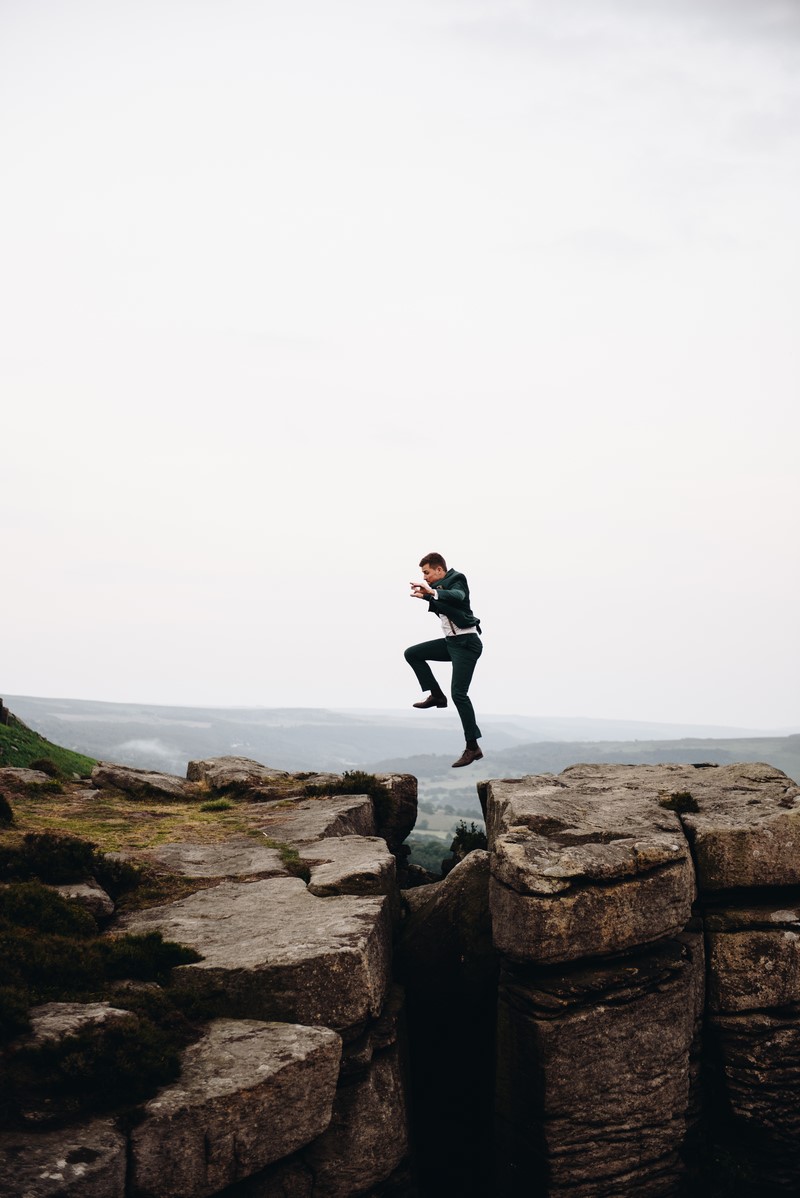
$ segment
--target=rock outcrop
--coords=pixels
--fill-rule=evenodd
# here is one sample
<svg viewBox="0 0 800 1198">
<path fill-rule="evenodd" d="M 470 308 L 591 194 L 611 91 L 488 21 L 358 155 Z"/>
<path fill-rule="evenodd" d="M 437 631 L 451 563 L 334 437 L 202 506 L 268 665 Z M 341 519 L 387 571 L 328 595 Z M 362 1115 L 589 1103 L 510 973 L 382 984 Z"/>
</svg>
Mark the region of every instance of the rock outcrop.
<svg viewBox="0 0 800 1198">
<path fill-rule="evenodd" d="M 95 790 L 130 797 L 135 820 L 179 810 L 181 837 L 128 854 L 170 883 L 142 910 L 112 911 L 93 885 L 64 884 L 62 894 L 95 907 L 106 937 L 156 932 L 197 952 L 172 968 L 168 992 L 192 1020 L 171 1073 L 159 1074 L 159 1089 L 124 1112 L 59 1128 L 57 1105 L 23 1110 L 0 1133 L 0 1198 L 440 1198 L 713 1198 L 797 1195 L 800 1172 L 800 787 L 771 766 L 574 766 L 561 774 L 480 783 L 489 850 L 469 853 L 443 880 L 407 891 L 402 846 L 417 804 L 413 779 L 389 774 L 359 795 L 339 776 L 292 775 L 238 757 L 190 763 L 187 780 L 103 765 L 94 774 Z M 133 987 L 143 1013 L 167 991 L 126 975 L 106 1002 L 48 1003 L 36 1009 L 18 1052 L 88 1035 L 139 1034 L 145 1021 L 122 1001 Z M 217 796 L 230 819 L 204 839 L 183 835 L 185 810 Z M 6 770 L 5 786 L 47 799 L 47 778 Z"/>
<path fill-rule="evenodd" d="M 370 794 L 337 793 L 341 778 L 286 774 L 244 759 L 218 759 L 190 764 L 188 779 L 103 764 L 93 772 L 93 787 L 134 799 L 137 812 L 150 803 L 156 820 L 169 804 L 198 804 L 218 796 L 232 801 L 248 831 L 202 840 L 183 839 L 123 856 L 183 880 L 175 900 L 114 916 L 93 884 L 64 884 L 62 896 L 96 906 L 110 937 L 156 933 L 198 951 L 199 961 L 172 969 L 169 993 L 204 1020 L 202 1034 L 183 1050 L 180 1074 L 121 1123 L 102 1118 L 77 1126 L 8 1128 L 0 1134 L 0 1197 L 10 1198 L 208 1198 L 223 1194 L 232 1198 L 345 1198 L 351 1194 L 412 1196 L 403 993 L 392 985 L 393 930 L 400 908 L 396 857 L 380 830 L 403 840 L 416 815 L 416 782 L 402 775 L 370 780 Z M 136 1015 L 107 1003 L 53 1003 L 34 1012 L 31 1033 L 14 1047 L 20 1051 L 90 1030 L 96 1039 L 116 1025 L 136 1026 Z M 152 983 L 121 982 L 145 1005 L 158 1002 L 159 987 Z M 23 789 L 50 781 L 20 770 L 7 779 L 10 787 Z"/>
<path fill-rule="evenodd" d="M 490 893 L 494 942 L 502 962 L 498 999 L 496 1188 L 503 1198 L 529 1193 L 581 1196 L 739 1193 L 742 1178 L 757 1177 L 759 1194 L 794 1194 L 800 1171 L 800 892 L 800 788 L 778 771 L 763 765 L 701 767 L 667 766 L 575 766 L 560 774 L 483 784 L 492 866 Z"/>
</svg>

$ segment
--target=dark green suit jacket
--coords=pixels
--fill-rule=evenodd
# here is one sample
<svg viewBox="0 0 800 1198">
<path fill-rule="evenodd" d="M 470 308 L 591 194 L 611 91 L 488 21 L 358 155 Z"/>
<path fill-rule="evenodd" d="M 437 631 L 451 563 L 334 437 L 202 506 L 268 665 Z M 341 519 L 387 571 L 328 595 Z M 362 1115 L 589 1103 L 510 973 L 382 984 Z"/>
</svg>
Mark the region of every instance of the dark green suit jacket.
<svg viewBox="0 0 800 1198">
<path fill-rule="evenodd" d="M 478 618 L 472 613 L 470 605 L 469 587 L 465 576 L 451 568 L 440 581 L 434 584 L 434 588 L 437 592 L 437 598 L 429 601 L 429 610 L 438 615 L 443 615 L 450 619 L 458 628 L 473 628 L 480 633 L 480 624 Z"/>
</svg>

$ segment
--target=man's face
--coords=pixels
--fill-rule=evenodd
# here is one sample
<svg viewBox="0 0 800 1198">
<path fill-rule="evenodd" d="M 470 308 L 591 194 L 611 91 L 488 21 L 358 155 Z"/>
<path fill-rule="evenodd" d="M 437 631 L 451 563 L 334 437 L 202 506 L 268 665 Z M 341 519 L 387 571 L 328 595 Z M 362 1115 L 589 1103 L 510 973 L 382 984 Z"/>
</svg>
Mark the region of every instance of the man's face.
<svg viewBox="0 0 800 1198">
<path fill-rule="evenodd" d="M 444 568 L 440 566 L 433 566 L 427 563 L 421 567 L 423 577 L 428 586 L 433 588 L 436 582 L 440 581 L 444 576 L 446 572 Z"/>
</svg>

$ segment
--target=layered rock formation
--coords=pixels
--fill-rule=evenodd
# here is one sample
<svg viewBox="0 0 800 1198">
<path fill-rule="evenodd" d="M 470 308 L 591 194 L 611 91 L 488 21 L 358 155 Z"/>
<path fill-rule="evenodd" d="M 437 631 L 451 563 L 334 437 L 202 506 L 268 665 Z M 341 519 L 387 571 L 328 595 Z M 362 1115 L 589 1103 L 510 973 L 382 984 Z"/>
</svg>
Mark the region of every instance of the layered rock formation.
<svg viewBox="0 0 800 1198">
<path fill-rule="evenodd" d="M 768 765 L 738 766 L 576 766 L 559 774 L 482 785 L 492 862 L 490 893 L 494 942 L 503 963 L 498 998 L 496 1191 L 503 1195 L 676 1195 L 682 1193 L 797 1193 L 800 1185 L 800 923 L 800 787 Z"/>
<path fill-rule="evenodd" d="M 430 1198 L 453 1194 L 463 1198 L 749 1198 L 800 1193 L 800 788 L 770 766 L 575 766 L 561 774 L 481 783 L 489 850 L 472 852 L 440 882 L 407 891 L 401 843 L 414 821 L 415 780 L 392 775 L 372 794 L 341 794 L 336 776 L 292 776 L 239 758 L 191 763 L 186 780 L 104 765 L 95 774 L 95 787 L 129 796 L 131 808 L 234 796 L 248 830 L 203 841 L 174 840 L 136 855 L 186 882 L 180 897 L 114 918 L 96 884 L 60 888 L 110 924 L 108 934 L 158 932 L 195 950 L 199 959 L 173 968 L 170 988 L 202 1019 L 202 1033 L 184 1050 L 180 1075 L 121 1119 L 103 1116 L 59 1129 L 41 1121 L 39 1111 L 0 1133 L 0 1196 L 20 1198 Z M 134 1018 L 129 1011 L 97 1002 L 48 1004 L 33 1014 L 31 1039 L 39 1045 L 88 1026 L 112 1030 Z"/>
<path fill-rule="evenodd" d="M 9 1198 L 211 1198 L 215 1196 L 342 1198 L 356 1194 L 409 1193 L 409 1138 L 402 993 L 392 983 L 392 939 L 399 911 L 397 862 L 388 844 L 399 846 L 414 824 L 417 786 L 409 777 L 385 776 L 374 795 L 336 794 L 339 777 L 291 776 L 238 758 L 189 764 L 187 780 L 103 763 L 92 778 L 98 792 L 114 791 L 140 803 L 199 802 L 234 793 L 249 824 L 249 833 L 215 841 L 171 843 L 137 853 L 137 858 L 199 887 L 178 900 L 112 918 L 107 935 L 155 932 L 196 950 L 200 960 L 173 970 L 170 989 L 203 1019 L 201 1036 L 184 1051 L 180 1075 L 121 1122 L 105 1117 L 54 1129 L 36 1112 L 0 1133 L 0 1195 Z M 102 1003 L 52 1003 L 33 1012 L 31 1044 L 74 1035 L 77 1029 L 135 1022 L 135 1015 Z M 95 883 L 60 887 L 105 920 L 114 906 Z"/>
</svg>

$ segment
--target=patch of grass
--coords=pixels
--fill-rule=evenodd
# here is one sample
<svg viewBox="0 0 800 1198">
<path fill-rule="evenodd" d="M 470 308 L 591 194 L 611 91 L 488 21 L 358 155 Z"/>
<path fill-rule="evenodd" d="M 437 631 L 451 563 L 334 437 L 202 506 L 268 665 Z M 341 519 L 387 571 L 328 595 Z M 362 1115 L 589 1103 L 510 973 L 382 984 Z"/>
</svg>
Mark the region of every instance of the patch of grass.
<svg viewBox="0 0 800 1198">
<path fill-rule="evenodd" d="M 270 838 L 266 838 L 266 843 L 268 847 L 278 850 L 283 865 L 291 875 L 301 878 L 304 882 L 308 883 L 310 879 L 310 868 L 300 860 L 299 853 L 297 849 L 290 845 Z"/>
<path fill-rule="evenodd" d="M 675 812 L 679 814 L 689 812 L 695 812 L 699 811 L 699 806 L 697 802 L 690 792 L 686 791 L 674 793 L 668 796 L 660 796 L 658 802 L 661 807 Z"/>
<path fill-rule="evenodd" d="M 224 811 L 233 809 L 235 804 L 227 798 L 219 798 L 203 802 L 198 809 L 202 812 Z"/>
<path fill-rule="evenodd" d="M 29 728 L 12 714 L 8 725 L 0 725 L 0 768 L 8 766 L 28 768 L 34 768 L 33 763 L 45 760 L 59 773 L 53 776 L 69 778 L 75 775 L 84 778 L 88 778 L 97 762 L 91 758 L 53 744 Z"/>
</svg>

